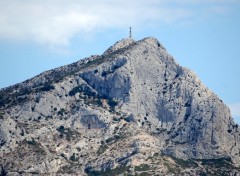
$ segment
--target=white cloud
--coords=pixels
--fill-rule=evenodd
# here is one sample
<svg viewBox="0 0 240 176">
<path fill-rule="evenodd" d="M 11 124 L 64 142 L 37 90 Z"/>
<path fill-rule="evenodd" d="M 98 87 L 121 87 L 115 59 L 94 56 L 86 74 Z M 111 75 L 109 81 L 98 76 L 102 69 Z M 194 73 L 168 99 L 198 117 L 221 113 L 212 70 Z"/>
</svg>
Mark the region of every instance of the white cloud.
<svg viewBox="0 0 240 176">
<path fill-rule="evenodd" d="M 230 109 L 232 116 L 239 117 L 240 117 L 240 103 L 237 103 L 233 104 L 229 104 L 228 106 Z"/>
<path fill-rule="evenodd" d="M 71 38 L 76 35 L 80 35 L 81 36 L 94 34 L 98 30 L 104 30 L 110 28 L 124 28 L 132 25 L 139 26 L 143 26 L 150 23 L 173 23 L 177 21 L 186 19 L 195 15 L 195 10 L 187 7 L 187 5 L 194 3 L 202 3 L 198 0 L 185 0 L 181 1 L 171 0 L 114 0 L 93 0 L 89 1 L 85 0 L 78 1 L 74 0 L 70 0 L 66 1 L 62 0 L 53 0 L 49 1 L 45 0 L 38 1 L 26 0 L 0 0 L 0 39 L 23 40 L 32 41 L 53 47 L 64 46 L 68 46 Z M 214 13 L 221 13 L 221 6 L 218 5 Z M 217 0 L 210 0 L 211 4 Z M 225 0 L 221 0 L 221 4 L 225 2 Z M 216 6 L 212 6 L 213 10 Z"/>
</svg>

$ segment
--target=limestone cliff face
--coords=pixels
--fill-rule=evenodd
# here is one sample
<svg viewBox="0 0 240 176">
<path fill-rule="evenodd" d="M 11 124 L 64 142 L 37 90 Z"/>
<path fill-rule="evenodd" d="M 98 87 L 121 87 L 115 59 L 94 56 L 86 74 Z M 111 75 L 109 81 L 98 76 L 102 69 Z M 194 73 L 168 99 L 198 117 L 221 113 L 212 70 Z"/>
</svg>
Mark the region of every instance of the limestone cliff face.
<svg viewBox="0 0 240 176">
<path fill-rule="evenodd" d="M 136 42 L 131 39 L 124 39 L 118 42 L 108 49 L 100 56 L 92 56 L 69 65 L 45 72 L 29 80 L 11 87 L 0 90 L 1 121 L 0 126 L 0 154 L 3 159 L 1 164 L 6 171 L 16 174 L 26 173 L 53 174 L 99 175 L 129 173 L 135 175 L 143 173 L 150 174 L 163 174 L 178 173 L 187 174 L 190 167 L 195 175 L 209 172 L 206 164 L 222 163 L 221 169 L 210 168 L 213 173 L 220 174 L 226 172 L 230 169 L 232 174 L 239 172 L 238 166 L 240 159 L 239 127 L 233 122 L 228 108 L 216 95 L 206 88 L 192 71 L 177 64 L 172 56 L 168 54 L 165 48 L 154 38 L 146 38 Z M 21 155 L 30 155 L 25 160 L 21 161 Z M 188 167 L 180 164 L 187 161 Z"/>
</svg>

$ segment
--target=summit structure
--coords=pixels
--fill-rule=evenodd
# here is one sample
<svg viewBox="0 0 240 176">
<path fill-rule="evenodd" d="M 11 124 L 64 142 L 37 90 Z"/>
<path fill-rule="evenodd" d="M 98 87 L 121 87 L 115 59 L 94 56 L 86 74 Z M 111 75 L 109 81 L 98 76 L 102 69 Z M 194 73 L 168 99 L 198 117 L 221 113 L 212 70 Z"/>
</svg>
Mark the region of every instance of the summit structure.
<svg viewBox="0 0 240 176">
<path fill-rule="evenodd" d="M 129 35 L 130 40 L 132 37 L 132 28 L 130 26 Z"/>
<path fill-rule="evenodd" d="M 177 64 L 175 60 L 157 39 L 150 37 L 137 41 L 130 38 L 118 41 L 101 55 L 94 55 L 71 64 L 47 71 L 21 83 L 0 90 L 0 172 L 12 175 L 103 175 L 222 175 L 240 175 L 239 165 L 240 161 L 240 154 L 239 127 L 233 121 L 228 107 L 211 91 L 206 87 L 192 71 Z"/>
</svg>

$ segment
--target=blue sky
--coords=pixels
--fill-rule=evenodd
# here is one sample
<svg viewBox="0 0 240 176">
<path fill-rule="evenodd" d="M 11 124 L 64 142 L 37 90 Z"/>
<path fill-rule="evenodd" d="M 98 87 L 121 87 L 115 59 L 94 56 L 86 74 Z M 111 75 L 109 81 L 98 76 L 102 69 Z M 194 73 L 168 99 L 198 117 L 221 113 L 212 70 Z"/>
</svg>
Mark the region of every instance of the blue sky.
<svg viewBox="0 0 240 176">
<path fill-rule="evenodd" d="M 21 82 L 42 72 L 62 65 L 69 64 L 82 58 L 95 54 L 100 54 L 111 45 L 117 41 L 128 36 L 129 25 L 133 27 L 133 39 L 138 40 L 148 36 L 156 37 L 167 49 L 175 58 L 178 63 L 191 69 L 196 73 L 207 87 L 218 95 L 230 108 L 235 121 L 240 122 L 240 96 L 239 92 L 240 88 L 240 33 L 240 0 L 234 0 L 134 0 L 130 1 L 126 0 L 93 0 L 89 1 L 83 0 L 79 1 L 73 0 L 53 0 L 49 1 L 45 0 L 38 1 L 26 0 L 8 0 L 10 1 L 0 0 L 0 88 L 1 88 Z"/>
</svg>

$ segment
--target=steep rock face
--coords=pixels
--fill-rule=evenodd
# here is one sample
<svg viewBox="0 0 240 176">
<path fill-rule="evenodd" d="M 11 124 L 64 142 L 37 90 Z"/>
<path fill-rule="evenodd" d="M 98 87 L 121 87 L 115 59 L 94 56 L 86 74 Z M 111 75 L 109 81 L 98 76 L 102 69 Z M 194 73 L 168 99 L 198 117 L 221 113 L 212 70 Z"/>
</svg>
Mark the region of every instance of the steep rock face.
<svg viewBox="0 0 240 176">
<path fill-rule="evenodd" d="M 131 112 L 138 121 L 140 126 L 144 123 L 146 116 L 150 124 L 153 131 L 158 128 L 164 130 L 169 134 L 168 138 L 172 144 L 167 146 L 166 152 L 180 158 L 217 158 L 231 156 L 231 151 L 235 144 L 235 136 L 230 132 L 234 131 L 234 124 L 231 119 L 229 109 L 223 104 L 221 100 L 203 85 L 193 72 L 178 65 L 170 55 L 166 51 L 156 39 L 148 38 L 133 46 L 130 51 L 127 50 L 118 55 L 118 61 L 127 60 L 127 63 L 118 66 L 112 59 L 109 69 L 102 65 L 100 67 L 106 69 L 99 74 L 95 74 L 91 71 L 82 73 L 82 78 L 90 85 L 98 91 L 113 98 L 123 101 L 122 106 L 118 108 L 123 112 L 127 113 Z M 236 159 L 238 162 L 239 155 Z M 118 69 L 113 69 L 114 66 Z"/>
<path fill-rule="evenodd" d="M 0 122 L 0 155 L 3 159 L 0 164 L 8 171 L 17 174 L 25 173 L 56 174 L 61 174 L 65 173 L 78 175 L 104 173 L 113 170 L 113 175 L 121 171 L 136 174 L 143 172 L 143 164 L 149 163 L 148 167 L 144 165 L 149 174 L 158 173 L 166 174 L 171 173 L 173 169 L 168 167 L 167 162 L 182 166 L 180 170 L 176 170 L 177 173 L 187 174 L 187 170 L 176 158 L 187 160 L 192 159 L 189 167 L 195 167 L 194 173 L 198 176 L 210 159 L 220 159 L 225 169 L 224 163 L 231 161 L 237 165 L 239 164 L 239 128 L 232 120 L 229 110 L 217 96 L 204 86 L 193 72 L 178 65 L 173 58 L 155 38 L 146 38 L 136 42 L 131 39 L 124 39 L 118 42 L 108 49 L 100 56 L 93 56 L 69 65 L 45 72 L 31 79 L 0 91 Z M 27 160 L 21 161 L 21 156 L 32 153 Z M 233 165 L 229 166 L 234 174 L 239 171 Z M 153 163 L 158 160 L 160 164 Z M 213 169 L 213 172 L 220 173 Z"/>
</svg>

